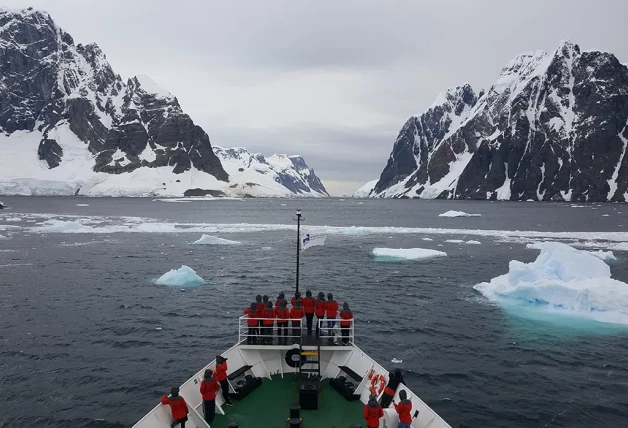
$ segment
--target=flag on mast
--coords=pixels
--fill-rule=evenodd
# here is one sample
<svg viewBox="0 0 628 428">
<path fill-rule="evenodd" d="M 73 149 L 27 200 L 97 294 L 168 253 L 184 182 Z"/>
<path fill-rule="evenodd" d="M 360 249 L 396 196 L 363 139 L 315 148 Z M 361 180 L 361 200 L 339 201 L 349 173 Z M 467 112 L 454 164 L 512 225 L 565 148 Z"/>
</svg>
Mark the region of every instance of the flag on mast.
<svg viewBox="0 0 628 428">
<path fill-rule="evenodd" d="M 317 246 L 323 246 L 325 241 L 326 236 L 318 236 L 307 234 L 301 238 L 300 247 L 302 252 L 309 248 Z"/>
</svg>

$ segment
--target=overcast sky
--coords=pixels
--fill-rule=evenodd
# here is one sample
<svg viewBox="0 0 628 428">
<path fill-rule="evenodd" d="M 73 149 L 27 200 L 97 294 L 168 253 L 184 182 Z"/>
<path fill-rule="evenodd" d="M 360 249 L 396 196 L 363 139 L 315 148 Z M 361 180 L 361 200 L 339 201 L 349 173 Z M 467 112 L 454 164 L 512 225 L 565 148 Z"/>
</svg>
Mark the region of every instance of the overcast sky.
<svg viewBox="0 0 628 428">
<path fill-rule="evenodd" d="M 240 146 L 268 155 L 278 152 L 302 155 L 333 194 L 351 193 L 365 182 L 379 177 L 399 130 L 410 115 L 420 113 L 446 88 L 468 82 L 478 91 L 495 81 L 503 65 L 518 53 L 542 49 L 552 52 L 563 38 L 572 40 L 585 50 L 598 49 L 612 52 L 624 63 L 628 62 L 628 0 L 444 0 L 422 1 L 364 0 L 226 0 L 222 1 L 162 0 L 2 0 L 4 6 L 19 8 L 31 6 L 48 11 L 62 28 L 73 36 L 77 44 L 95 42 L 102 48 L 115 71 L 125 78 L 145 73 L 178 98 L 184 110 L 209 134 L 212 144 L 225 147 Z"/>
</svg>

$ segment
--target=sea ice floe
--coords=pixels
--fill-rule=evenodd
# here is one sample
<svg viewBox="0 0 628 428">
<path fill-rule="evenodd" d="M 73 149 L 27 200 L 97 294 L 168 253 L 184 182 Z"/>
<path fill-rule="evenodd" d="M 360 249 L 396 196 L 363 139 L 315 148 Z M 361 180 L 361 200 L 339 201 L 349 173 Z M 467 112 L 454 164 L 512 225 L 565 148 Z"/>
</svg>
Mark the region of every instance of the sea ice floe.
<svg viewBox="0 0 628 428">
<path fill-rule="evenodd" d="M 599 250 L 595 251 L 585 251 L 601 260 L 617 260 L 617 259 L 612 251 L 604 251 Z M 551 242 L 544 242 L 542 243 L 538 243 L 526 244 L 526 248 L 530 249 L 541 250 L 548 244 Z"/>
<path fill-rule="evenodd" d="M 77 207 L 87 207 L 91 206 L 89 204 L 81 203 L 80 204 L 76 204 Z"/>
<path fill-rule="evenodd" d="M 0 240 L 8 240 L 9 238 L 5 236 L 1 235 L 0 236 Z"/>
<path fill-rule="evenodd" d="M 159 285 L 186 287 L 201 285 L 205 283 L 204 279 L 197 275 L 193 269 L 183 264 L 180 269 L 173 269 L 163 275 L 154 282 Z"/>
<path fill-rule="evenodd" d="M 12 217 L 4 219 L 5 222 L 21 222 L 22 220 L 21 218 L 17 217 Z"/>
<path fill-rule="evenodd" d="M 398 359 L 394 358 L 391 361 L 391 363 L 395 364 L 399 364 L 403 363 L 403 360 Z"/>
<path fill-rule="evenodd" d="M 509 263 L 509 273 L 494 278 L 489 282 L 477 284 L 474 288 L 491 300 L 507 305 L 526 305 L 566 315 L 587 317 L 602 322 L 621 324 L 628 324 L 628 284 L 611 278 L 610 267 L 603 261 L 586 251 L 578 250 L 565 244 L 550 242 L 542 245 L 540 254 L 533 263 L 525 263 L 514 260 Z"/>
<path fill-rule="evenodd" d="M 234 241 L 221 238 L 209 235 L 203 234 L 201 238 L 191 244 L 198 245 L 236 245 L 241 243 L 238 241 Z"/>
<path fill-rule="evenodd" d="M 467 241 L 455 239 L 452 239 L 444 241 L 447 243 L 463 244 L 474 245 L 481 245 L 481 242 L 476 240 L 469 240 Z"/>
<path fill-rule="evenodd" d="M 482 215 L 480 214 L 471 214 L 464 212 L 451 210 L 444 213 L 440 214 L 439 213 L 439 217 L 453 218 L 458 217 L 478 217 Z"/>
<path fill-rule="evenodd" d="M 433 241 L 433 239 L 425 237 L 426 238 L 422 238 L 423 241 Z"/>
<path fill-rule="evenodd" d="M 414 260 L 438 257 L 444 257 L 448 255 L 444 252 L 434 250 L 417 248 L 403 249 L 381 248 L 375 248 L 372 252 L 373 256 L 384 258 L 399 259 Z"/>
</svg>

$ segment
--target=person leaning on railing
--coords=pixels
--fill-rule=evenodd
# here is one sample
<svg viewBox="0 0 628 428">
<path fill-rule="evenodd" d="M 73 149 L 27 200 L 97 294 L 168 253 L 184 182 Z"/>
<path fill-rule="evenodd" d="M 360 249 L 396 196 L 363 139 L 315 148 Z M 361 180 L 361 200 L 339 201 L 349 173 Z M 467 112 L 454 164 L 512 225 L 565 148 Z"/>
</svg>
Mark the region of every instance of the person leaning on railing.
<svg viewBox="0 0 628 428">
<path fill-rule="evenodd" d="M 255 303 L 251 303 L 250 307 L 245 309 L 244 312 L 247 316 L 248 333 L 247 336 L 247 344 L 252 344 L 257 343 L 258 327 L 259 321 L 256 319 L 261 317 L 257 310 Z"/>
<path fill-rule="evenodd" d="M 326 303 L 325 298 L 325 294 L 322 292 L 318 292 L 318 298 L 316 304 L 315 314 L 317 318 L 316 329 L 316 334 L 318 335 L 322 332 L 319 332 L 319 326 L 321 322 L 325 317 Z"/>
<path fill-rule="evenodd" d="M 350 332 L 351 328 L 351 324 L 353 319 L 353 314 L 349 307 L 348 303 L 343 303 L 343 308 L 340 312 L 340 324 L 342 335 L 342 344 L 347 345 L 349 341 Z"/>
<path fill-rule="evenodd" d="M 309 289 L 306 292 L 306 297 L 302 301 L 304 308 L 305 315 L 306 319 L 307 330 L 307 334 L 312 335 L 313 319 L 316 307 L 316 300 L 312 297 L 312 293 Z"/>
<path fill-rule="evenodd" d="M 280 303 L 278 308 L 276 308 L 277 320 L 277 330 L 279 338 L 279 344 L 287 344 L 288 336 L 288 325 L 290 317 L 290 313 L 287 307 L 287 299 L 282 299 Z"/>
<path fill-rule="evenodd" d="M 268 301 L 267 306 L 264 310 L 262 314 L 263 322 L 264 337 L 263 342 L 265 344 L 272 344 L 273 339 L 272 336 L 274 321 L 276 317 L 276 312 L 273 307 L 272 302 Z"/>
<path fill-rule="evenodd" d="M 304 309 L 301 302 L 301 299 L 296 299 L 295 306 L 290 309 L 290 317 L 292 321 L 293 335 L 292 342 L 295 343 L 300 340 L 301 326 L 301 321 L 305 314 Z"/>
<path fill-rule="evenodd" d="M 333 293 L 328 293 L 327 297 L 328 299 L 325 304 L 326 314 L 329 333 L 327 334 L 332 335 L 332 331 L 335 324 L 335 320 L 337 315 L 338 309 L 338 303 L 333 297 Z"/>
</svg>

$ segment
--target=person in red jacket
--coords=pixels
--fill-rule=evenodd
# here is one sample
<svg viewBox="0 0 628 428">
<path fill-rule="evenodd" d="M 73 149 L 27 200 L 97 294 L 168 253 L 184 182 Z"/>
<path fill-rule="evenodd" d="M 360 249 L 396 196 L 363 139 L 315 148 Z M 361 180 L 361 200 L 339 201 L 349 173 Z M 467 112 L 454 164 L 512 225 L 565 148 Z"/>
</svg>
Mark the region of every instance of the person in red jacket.
<svg viewBox="0 0 628 428">
<path fill-rule="evenodd" d="M 345 345 L 348 345 L 351 328 L 351 325 L 353 317 L 353 314 L 349 307 L 348 303 L 343 303 L 343 308 L 340 312 L 340 324 L 342 335 L 342 343 Z"/>
<path fill-rule="evenodd" d="M 276 308 L 277 322 L 277 328 L 279 339 L 280 344 L 287 344 L 288 332 L 288 325 L 290 317 L 289 309 L 288 311 L 287 306 L 287 299 L 282 299 L 278 308 Z"/>
<path fill-rule="evenodd" d="M 312 334 L 312 329 L 313 319 L 316 307 L 316 300 L 312 297 L 312 293 L 309 289 L 306 292 L 306 297 L 302 301 L 304 309 L 306 320 L 307 330 L 307 334 L 310 335 Z"/>
<path fill-rule="evenodd" d="M 317 336 L 319 333 L 319 325 L 321 325 L 320 321 L 324 319 L 325 315 L 325 305 L 326 307 L 325 295 L 322 291 L 318 293 L 318 298 L 316 302 L 316 305 L 315 314 L 317 318 L 316 330 Z"/>
<path fill-rule="evenodd" d="M 412 416 L 411 417 L 412 403 L 407 397 L 407 394 L 405 390 L 401 390 L 399 393 L 399 397 L 402 401 L 398 404 L 393 401 L 394 406 L 399 416 L 399 423 L 397 428 L 411 428 Z"/>
<path fill-rule="evenodd" d="M 291 303 L 291 307 L 292 307 L 296 306 L 296 301 L 301 298 L 301 294 L 298 292 L 297 291 L 293 297 L 292 296 Z"/>
<path fill-rule="evenodd" d="M 267 306 L 262 313 L 264 334 L 263 343 L 266 344 L 272 344 L 273 339 L 272 336 L 274 321 L 276 317 L 276 312 L 273 307 L 272 302 L 268 301 Z"/>
<path fill-rule="evenodd" d="M 275 308 L 276 308 L 280 307 L 281 301 L 285 299 L 285 294 L 284 292 L 280 292 L 276 300 L 275 304 Z"/>
<path fill-rule="evenodd" d="M 215 376 L 221 387 L 222 394 L 226 405 L 231 406 L 233 405 L 230 398 L 229 389 L 229 384 L 227 378 L 227 372 L 228 368 L 227 363 L 227 359 L 219 355 L 216 358 L 216 363 Z"/>
<path fill-rule="evenodd" d="M 305 314 L 302 306 L 301 299 L 295 301 L 295 306 L 291 308 L 289 313 L 292 324 L 293 331 L 292 336 L 293 334 L 292 342 L 296 343 L 300 341 L 301 329 L 301 321 Z"/>
<path fill-rule="evenodd" d="M 251 303 L 250 307 L 245 309 L 244 312 L 248 317 L 247 321 L 248 329 L 247 340 L 247 344 L 253 344 L 257 343 L 257 337 L 259 333 L 258 329 L 258 325 L 259 321 L 256 319 L 261 317 L 257 310 L 255 303 Z"/>
<path fill-rule="evenodd" d="M 220 388 L 218 381 L 214 378 L 212 369 L 207 369 L 204 374 L 204 378 L 200 386 L 200 391 L 203 401 L 205 420 L 209 426 L 212 424 L 215 417 L 215 400 L 217 392 Z"/>
<path fill-rule="evenodd" d="M 185 428 L 185 423 L 188 419 L 187 414 L 188 416 L 189 410 L 187 404 L 184 398 L 179 395 L 179 388 L 174 386 L 171 390 L 171 394 L 169 398 L 166 394 L 162 397 L 161 402 L 164 405 L 169 405 L 171 409 L 172 416 L 174 420 L 171 425 L 172 428 L 180 424 L 181 428 Z"/>
<path fill-rule="evenodd" d="M 329 332 L 327 333 L 331 336 L 333 334 L 332 330 L 335 325 L 335 320 L 337 315 L 338 309 L 338 304 L 336 300 L 334 300 L 332 293 L 328 293 L 327 297 L 328 299 L 325 304 L 326 316 L 328 320 L 327 323 Z"/>
<path fill-rule="evenodd" d="M 379 420 L 384 414 L 382 407 L 378 403 L 373 395 L 369 400 L 368 404 L 365 405 L 363 412 L 363 416 L 366 422 L 368 428 L 379 428 Z"/>
<path fill-rule="evenodd" d="M 262 301 L 262 296 L 260 295 L 256 295 L 255 302 L 256 308 L 258 312 L 259 318 L 261 318 L 261 315 L 266 306 Z M 261 320 L 258 320 L 258 334 L 260 337 L 260 341 L 262 332 L 261 327 L 262 329 L 262 324 Z"/>
</svg>

